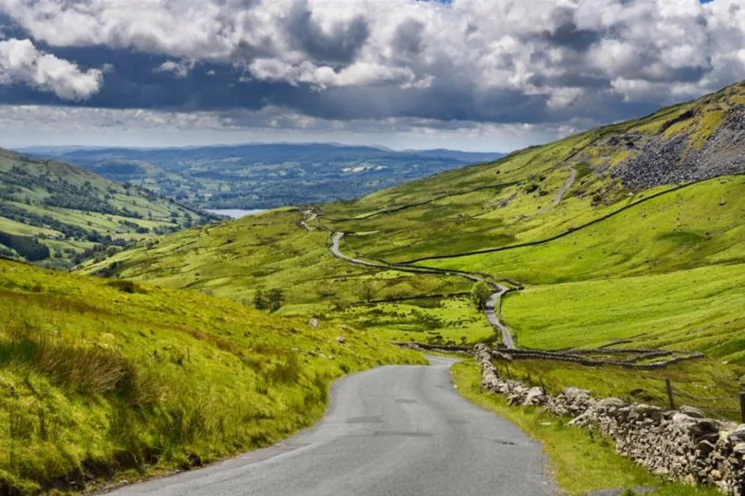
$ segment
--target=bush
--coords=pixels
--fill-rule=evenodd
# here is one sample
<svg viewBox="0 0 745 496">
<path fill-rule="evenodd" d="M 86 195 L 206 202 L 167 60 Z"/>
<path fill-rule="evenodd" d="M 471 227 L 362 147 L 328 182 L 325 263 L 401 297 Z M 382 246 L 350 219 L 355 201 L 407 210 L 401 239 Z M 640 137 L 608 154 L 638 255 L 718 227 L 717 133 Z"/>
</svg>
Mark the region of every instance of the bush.
<svg viewBox="0 0 745 496">
<path fill-rule="evenodd" d="M 147 294 L 147 290 L 141 286 L 131 281 L 125 280 L 119 280 L 115 281 L 107 282 L 107 285 L 118 289 L 123 292 L 130 294 Z"/>
</svg>

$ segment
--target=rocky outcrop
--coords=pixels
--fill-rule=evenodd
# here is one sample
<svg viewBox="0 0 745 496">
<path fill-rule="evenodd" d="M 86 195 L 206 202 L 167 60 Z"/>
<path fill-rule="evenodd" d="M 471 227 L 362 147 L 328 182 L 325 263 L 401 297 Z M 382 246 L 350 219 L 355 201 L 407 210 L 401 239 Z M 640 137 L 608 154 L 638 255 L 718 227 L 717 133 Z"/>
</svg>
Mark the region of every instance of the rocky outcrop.
<svg viewBox="0 0 745 496">
<path fill-rule="evenodd" d="M 661 185 L 687 183 L 709 179 L 720 176 L 745 173 L 745 106 L 737 105 L 727 110 L 722 122 L 700 149 L 691 145 L 689 136 L 684 133 L 667 139 L 662 133 L 645 139 L 638 135 L 624 135 L 612 137 L 607 143 L 613 147 L 623 144 L 626 148 L 635 149 L 630 159 L 613 171 L 613 175 L 621 179 L 625 186 L 633 190 L 642 190 Z M 693 114 L 686 117 L 693 118 Z"/>
<path fill-rule="evenodd" d="M 531 405 L 541 407 L 555 415 L 572 417 L 570 424 L 598 431 L 615 442 L 618 453 L 628 457 L 657 474 L 664 475 L 672 480 L 694 484 L 710 484 L 733 496 L 745 496 L 745 426 L 706 418 L 701 411 L 690 407 L 682 407 L 676 411 L 643 404 L 629 404 L 617 398 L 595 399 L 587 391 L 571 387 L 556 396 L 549 395 L 540 388 L 527 386 L 517 381 L 500 379 L 492 360 L 492 352 L 484 345 L 476 345 L 475 358 L 481 369 L 481 386 L 487 391 L 505 396 L 511 405 Z"/>
</svg>

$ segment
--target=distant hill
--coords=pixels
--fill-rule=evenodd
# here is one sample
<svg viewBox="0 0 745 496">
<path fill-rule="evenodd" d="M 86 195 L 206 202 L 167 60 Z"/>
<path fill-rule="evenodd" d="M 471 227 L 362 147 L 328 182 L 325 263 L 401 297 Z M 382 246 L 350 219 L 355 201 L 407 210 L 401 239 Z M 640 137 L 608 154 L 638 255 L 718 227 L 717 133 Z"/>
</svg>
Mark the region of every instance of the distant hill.
<svg viewBox="0 0 745 496">
<path fill-rule="evenodd" d="M 58 267 L 69 267 L 92 255 L 103 257 L 140 240 L 206 222 L 210 217 L 137 186 L 119 184 L 92 173 L 60 162 L 49 160 L 33 160 L 16 153 L 0 149 L 0 253 L 6 257 L 23 259 Z"/>
<path fill-rule="evenodd" d="M 34 156 L 60 159 L 92 171 L 112 180 L 139 185 L 161 194 L 205 208 L 228 209 L 255 209 L 352 199 L 407 181 L 424 177 L 470 164 L 494 160 L 504 155 L 500 153 L 474 153 L 449 150 L 418 150 L 396 151 L 383 148 L 329 144 L 248 144 L 250 145 L 156 149 L 98 148 L 71 149 L 67 147 L 32 148 L 24 150 Z"/>
<path fill-rule="evenodd" d="M 401 153 L 406 153 L 423 157 L 451 159 L 470 164 L 475 164 L 485 162 L 491 162 L 506 155 L 502 153 L 472 152 L 444 149 L 434 149 L 432 150 L 405 150 Z"/>
</svg>

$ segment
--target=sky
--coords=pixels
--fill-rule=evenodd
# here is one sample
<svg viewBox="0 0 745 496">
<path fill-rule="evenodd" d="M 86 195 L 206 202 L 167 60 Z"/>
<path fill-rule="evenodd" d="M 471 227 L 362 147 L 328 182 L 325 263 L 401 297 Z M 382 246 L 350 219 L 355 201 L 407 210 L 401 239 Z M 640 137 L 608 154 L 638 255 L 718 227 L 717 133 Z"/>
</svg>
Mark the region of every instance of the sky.
<svg viewBox="0 0 745 496">
<path fill-rule="evenodd" d="M 745 78 L 745 0 L 270 0 L 0 0 L 0 146 L 66 145 L 175 146 L 228 143 L 317 141 L 388 146 L 392 148 L 448 148 L 481 151 L 508 151 L 556 139 L 587 128 L 651 113 L 662 106 L 694 98 Z"/>
</svg>

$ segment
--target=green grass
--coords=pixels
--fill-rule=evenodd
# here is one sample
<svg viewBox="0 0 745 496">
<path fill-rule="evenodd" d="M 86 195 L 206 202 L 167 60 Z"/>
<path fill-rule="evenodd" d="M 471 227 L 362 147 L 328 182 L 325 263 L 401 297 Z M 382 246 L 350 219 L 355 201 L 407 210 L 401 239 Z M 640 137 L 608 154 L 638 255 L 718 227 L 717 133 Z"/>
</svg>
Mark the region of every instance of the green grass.
<svg viewBox="0 0 745 496">
<path fill-rule="evenodd" d="M 712 496 L 721 494 L 713 489 L 692 487 L 680 484 L 669 484 L 649 474 L 646 469 L 615 453 L 612 443 L 597 434 L 591 436 L 587 431 L 567 425 L 568 419 L 558 418 L 536 407 L 510 407 L 503 397 L 483 392 L 480 387 L 480 374 L 474 361 L 468 360 L 453 366 L 452 372 L 453 382 L 464 397 L 485 409 L 495 413 L 518 425 L 521 429 L 541 443 L 550 463 L 551 470 L 561 490 L 569 494 L 578 495 L 601 489 L 631 489 L 639 487 L 658 487 L 653 495 L 689 495 Z"/>
<path fill-rule="evenodd" d="M 592 226 L 546 244 L 493 253 L 424 263 L 444 268 L 487 272 L 510 277 L 528 285 L 527 289 L 505 299 L 503 314 L 508 324 L 515 330 L 521 345 L 535 348 L 552 349 L 599 346 L 619 339 L 633 339 L 635 345 L 657 348 L 700 350 L 723 360 L 740 362 L 745 358 L 741 335 L 745 323 L 738 311 L 744 302 L 743 229 L 739 220 L 745 211 L 745 202 L 741 193 L 744 186 L 742 178 L 719 178 L 659 197 Z"/>
<path fill-rule="evenodd" d="M 90 273 L 109 269 L 111 262 L 117 265 L 111 270 L 120 278 L 142 278 L 161 285 L 199 290 L 241 301 L 251 301 L 257 289 L 282 288 L 286 296 L 282 314 L 313 316 L 324 322 L 352 323 L 360 328 L 373 328 L 385 331 L 388 339 L 404 339 L 410 336 L 412 313 L 429 316 L 442 322 L 442 326 L 429 330 L 439 330 L 446 338 L 459 341 L 463 333 L 451 332 L 451 324 L 463 325 L 469 336 L 475 340 L 489 334 L 490 330 L 466 304 L 446 302 L 436 308 L 422 309 L 423 304 L 407 302 L 397 305 L 376 305 L 374 310 L 389 316 L 372 315 L 361 293 L 366 285 L 371 286 L 371 299 L 380 300 L 462 292 L 470 290 L 470 283 L 458 277 L 420 276 L 397 271 L 360 268 L 334 258 L 327 249 L 329 233 L 321 230 L 309 232 L 298 226 L 303 214 L 292 209 L 275 211 L 203 228 L 196 228 L 162 238 L 151 248 L 124 252 L 102 263 L 87 267 Z M 391 314 L 410 315 L 398 322 L 389 320 Z M 463 316 L 453 305 L 467 312 Z"/>
<path fill-rule="evenodd" d="M 528 284 L 540 284 L 614 276 L 658 273 L 709 265 L 740 262 L 744 253 L 740 244 L 745 232 L 738 220 L 745 210 L 745 200 L 741 194 L 745 185 L 741 177 L 726 177 L 714 179 L 657 197 L 603 221 L 546 244 L 515 249 L 503 252 L 472 256 L 440 261 L 425 261 L 426 265 L 490 272 L 510 276 Z"/>
<path fill-rule="evenodd" d="M 521 345 L 533 348 L 552 349 L 599 346 L 619 339 L 632 339 L 635 346 L 684 350 L 704 350 L 713 357 L 734 362 L 745 363 L 745 350 L 738 346 L 733 347 L 728 344 L 742 341 L 742 331 L 745 321 L 735 310 L 745 305 L 745 264 L 706 267 L 663 274 L 534 286 L 505 299 L 503 314 L 506 321 L 517 333 Z"/>
<path fill-rule="evenodd" d="M 196 459 L 206 462 L 273 443 L 318 419 L 326 408 L 328 383 L 343 374 L 386 363 L 422 363 L 421 356 L 390 346 L 378 334 L 327 325 L 315 330 L 303 319 L 268 315 L 241 304 L 188 291 L 175 291 L 124 281 L 107 281 L 52 272 L 18 263 L 0 261 L 0 410 L 8 414 L 0 416 L 0 492 L 23 495 L 41 488 L 67 487 L 74 482 L 79 489 L 88 478 L 135 477 L 192 465 Z M 345 336 L 347 344 L 336 344 L 336 336 Z"/>
<path fill-rule="evenodd" d="M 356 328 L 375 332 L 392 340 L 405 343 L 410 341 L 437 344 L 458 344 L 482 342 L 494 338 L 494 330 L 472 303 L 469 297 L 455 297 L 451 298 L 426 298 L 400 302 L 367 304 L 359 303 L 336 308 L 327 315 L 319 314 L 340 323 L 345 322 Z"/>
</svg>

